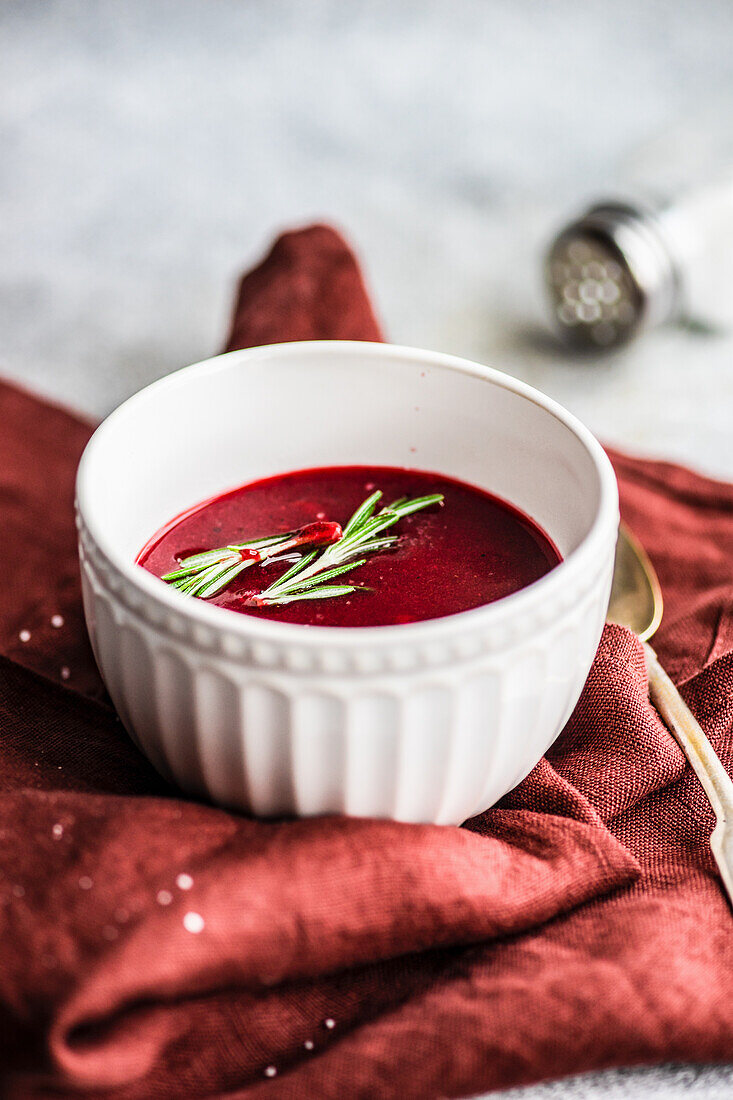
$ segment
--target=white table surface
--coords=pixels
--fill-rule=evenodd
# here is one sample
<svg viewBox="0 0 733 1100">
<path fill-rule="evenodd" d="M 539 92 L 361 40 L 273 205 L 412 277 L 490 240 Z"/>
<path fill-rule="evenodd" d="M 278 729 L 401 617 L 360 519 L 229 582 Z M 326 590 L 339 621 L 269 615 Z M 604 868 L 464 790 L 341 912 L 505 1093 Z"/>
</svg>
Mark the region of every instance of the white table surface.
<svg viewBox="0 0 733 1100">
<path fill-rule="evenodd" d="M 388 335 L 395 341 L 467 355 L 525 378 L 573 409 L 604 440 L 640 452 L 678 459 L 718 476 L 733 478 L 733 337 L 667 328 L 609 359 L 572 361 L 548 339 L 539 287 L 539 254 L 552 229 L 584 199 L 607 195 L 624 152 L 701 104 L 733 105 L 733 5 L 727 0 L 631 0 L 539 3 L 525 0 L 195 0 L 2 0 L 0 27 L 0 373 L 99 416 L 151 379 L 217 351 L 223 339 L 236 276 L 264 250 L 277 229 L 326 218 L 343 227 L 359 251 Z M 733 1070 L 728 1067 L 665 1067 L 596 1074 L 507 1093 L 516 1100 L 658 1100 L 691 1096 L 715 1100 L 733 1095 Z"/>
</svg>

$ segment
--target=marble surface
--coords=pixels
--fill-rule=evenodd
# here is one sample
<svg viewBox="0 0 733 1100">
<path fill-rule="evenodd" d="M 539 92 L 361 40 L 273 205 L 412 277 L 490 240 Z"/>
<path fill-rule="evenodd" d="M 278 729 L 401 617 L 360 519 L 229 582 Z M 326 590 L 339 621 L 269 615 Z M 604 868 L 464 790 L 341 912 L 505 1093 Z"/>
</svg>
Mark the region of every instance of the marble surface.
<svg viewBox="0 0 733 1100">
<path fill-rule="evenodd" d="M 397 341 L 468 355 L 527 379 L 574 410 L 605 440 L 641 452 L 679 459 L 719 476 L 733 478 L 733 337 L 668 328 L 607 359 L 573 361 L 548 338 L 539 283 L 539 256 L 552 229 L 585 198 L 607 194 L 626 151 L 703 103 L 729 105 L 733 96 L 733 7 L 728 0 L 662 0 L 540 4 L 525 0 L 155 0 L 3 0 L 0 15 L 0 372 L 98 416 L 151 379 L 216 351 L 222 340 L 235 279 L 280 228 L 323 218 L 342 226 L 360 252 L 388 334 Z M 712 1100 L 733 1095 L 733 1071 L 726 1067 L 670 1067 L 593 1075 L 505 1094 L 519 1100 L 703 1097 Z"/>
</svg>

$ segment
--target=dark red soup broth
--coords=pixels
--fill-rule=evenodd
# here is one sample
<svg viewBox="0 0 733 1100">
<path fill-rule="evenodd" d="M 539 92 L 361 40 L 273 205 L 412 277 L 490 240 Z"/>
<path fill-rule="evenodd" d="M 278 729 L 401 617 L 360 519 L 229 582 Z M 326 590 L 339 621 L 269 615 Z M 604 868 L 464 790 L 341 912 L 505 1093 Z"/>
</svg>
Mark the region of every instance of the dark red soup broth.
<svg viewBox="0 0 733 1100">
<path fill-rule="evenodd" d="M 251 483 L 195 507 L 157 533 L 138 556 L 138 563 L 158 577 L 176 569 L 185 555 L 292 530 L 319 519 L 345 523 L 356 508 L 375 489 L 383 490 L 383 503 L 399 498 L 443 493 L 445 502 L 404 518 L 388 533 L 400 536 L 394 548 L 372 555 L 366 563 L 340 578 L 338 583 L 365 585 L 370 589 L 336 597 L 262 608 L 245 606 L 246 599 L 271 584 L 288 566 L 282 562 L 246 568 L 231 585 L 208 602 L 233 611 L 284 622 L 320 626 L 358 627 L 403 624 L 450 615 L 495 601 L 535 582 L 562 560 L 550 539 L 531 519 L 506 502 L 478 488 L 444 476 L 400 468 L 351 466 L 303 470 Z"/>
</svg>

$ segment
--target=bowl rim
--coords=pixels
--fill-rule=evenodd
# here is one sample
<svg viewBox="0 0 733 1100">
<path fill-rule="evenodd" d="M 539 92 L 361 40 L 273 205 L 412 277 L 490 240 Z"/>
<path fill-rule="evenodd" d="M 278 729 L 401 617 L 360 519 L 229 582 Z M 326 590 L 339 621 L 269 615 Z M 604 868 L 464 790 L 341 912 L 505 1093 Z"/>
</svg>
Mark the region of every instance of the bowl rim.
<svg viewBox="0 0 733 1100">
<path fill-rule="evenodd" d="M 80 460 L 76 480 L 77 523 L 114 571 L 147 600 L 166 610 L 217 632 L 239 635 L 243 640 L 311 646 L 334 645 L 351 649 L 369 645 L 438 641 L 446 635 L 503 625 L 508 618 L 524 613 L 528 605 L 550 599 L 570 581 L 572 573 L 581 573 L 606 554 L 609 527 L 618 527 L 618 484 L 610 459 L 589 429 L 559 403 L 528 384 L 501 371 L 458 356 L 402 345 L 362 341 L 313 340 L 261 345 L 225 353 L 178 369 L 146 386 L 127 398 L 100 423 L 88 442 Z M 227 609 L 185 596 L 119 553 L 100 532 L 88 500 L 96 452 L 108 430 L 120 416 L 129 416 L 151 393 L 188 384 L 191 377 L 206 377 L 237 364 L 260 361 L 264 357 L 286 357 L 299 354 L 305 349 L 310 353 L 349 356 L 365 354 L 392 359 L 392 367 L 419 359 L 422 366 L 452 370 L 487 381 L 535 404 L 567 427 L 583 445 L 592 460 L 600 485 L 598 508 L 590 528 L 579 545 L 553 569 L 538 580 L 494 602 L 446 616 L 411 623 L 362 627 L 337 627 L 290 623 L 234 613 Z"/>
</svg>

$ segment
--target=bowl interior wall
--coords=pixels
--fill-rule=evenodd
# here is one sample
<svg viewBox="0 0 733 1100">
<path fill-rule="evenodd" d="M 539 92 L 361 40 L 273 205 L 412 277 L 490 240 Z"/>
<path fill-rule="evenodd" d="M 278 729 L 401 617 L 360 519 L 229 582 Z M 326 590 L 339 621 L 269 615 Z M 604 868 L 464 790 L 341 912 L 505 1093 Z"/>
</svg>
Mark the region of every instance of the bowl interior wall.
<svg viewBox="0 0 733 1100">
<path fill-rule="evenodd" d="M 489 380 L 412 357 L 370 349 L 293 346 L 289 349 L 261 349 L 251 357 L 231 355 L 210 365 L 183 370 L 135 396 L 110 417 L 94 439 L 85 471 L 85 502 L 94 515 L 96 536 L 129 562 L 151 535 L 171 518 L 200 501 L 254 479 L 307 467 L 353 464 L 406 466 L 443 473 L 488 489 L 522 508 L 550 534 L 564 556 L 578 546 L 590 529 L 598 507 L 601 487 L 592 457 L 573 431 L 544 407 Z"/>
</svg>

